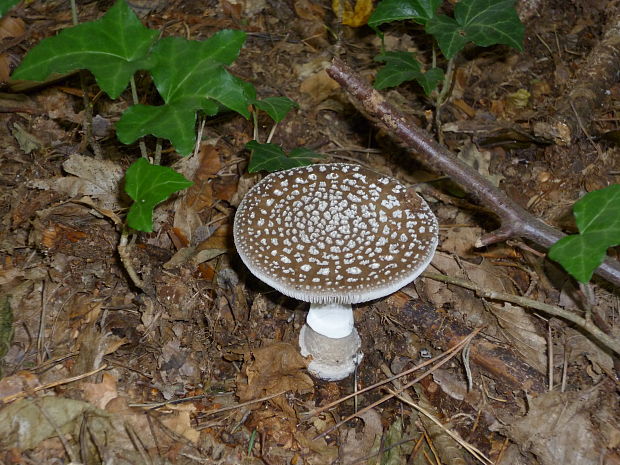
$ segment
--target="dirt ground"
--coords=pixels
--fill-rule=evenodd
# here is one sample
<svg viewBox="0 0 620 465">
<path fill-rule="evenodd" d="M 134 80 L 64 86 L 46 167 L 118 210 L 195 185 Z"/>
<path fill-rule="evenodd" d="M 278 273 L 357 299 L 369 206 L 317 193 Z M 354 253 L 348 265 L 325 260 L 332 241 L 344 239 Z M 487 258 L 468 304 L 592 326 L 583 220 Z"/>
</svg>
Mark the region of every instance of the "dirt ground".
<svg viewBox="0 0 620 465">
<path fill-rule="evenodd" d="M 337 383 L 310 378 L 296 342 L 308 305 L 281 295 L 249 274 L 236 255 L 231 235 L 235 206 L 260 176 L 247 174 L 248 154 L 243 145 L 253 138 L 251 122 L 233 113 L 207 119 L 198 153 L 183 160 L 164 144 L 162 162 L 186 173 L 196 184 L 155 209 L 155 233 L 133 235 L 129 259 L 143 286 L 135 286 L 119 256 L 120 224 L 129 203 L 119 192 L 123 170 L 140 156 L 138 144 L 125 146 L 116 139 L 112 125 L 132 100 L 129 90 L 114 102 L 101 94 L 91 74 L 76 74 L 41 87 L 19 90 L 9 85 L 8 74 L 35 43 L 72 24 L 69 1 L 32 1 L 11 11 L 0 25 L 0 76 L 5 82 L 0 99 L 0 409 L 0 464 L 384 464 L 620 464 L 619 360 L 592 337 L 565 320 L 500 300 L 486 300 L 459 286 L 424 277 L 390 297 L 354 306 L 365 357 L 354 376 Z M 287 96 L 300 104 L 276 129 L 273 140 L 288 150 L 303 145 L 325 155 L 327 161 L 357 163 L 415 185 L 440 220 L 440 244 L 429 270 L 472 281 L 483 289 L 522 296 L 584 314 L 584 298 L 577 285 L 535 245 L 517 239 L 485 248 L 473 247 L 479 236 L 497 226 L 494 216 L 447 179 L 417 163 L 416 156 L 367 119 L 324 70 L 337 55 L 369 81 L 376 72 L 380 41 L 370 28 L 340 25 L 329 2 L 305 0 L 129 1 L 146 25 L 167 35 L 201 40 L 226 27 L 247 31 L 247 42 L 230 72 L 256 85 L 259 97 Z M 412 82 L 382 93 L 530 212 L 566 232 L 575 232 L 570 206 L 585 193 L 620 181 L 618 62 L 600 101 L 587 111 L 574 107 L 580 123 L 569 145 L 553 135 L 554 120 L 593 51 L 619 20 L 618 0 L 522 0 L 516 5 L 526 28 L 523 53 L 506 47 L 467 48 L 457 62 L 453 87 L 439 126 L 433 123 L 434 103 Z M 620 291 L 595 278 L 593 319 L 602 330 L 619 339 Z M 423 30 L 408 22 L 384 27 L 388 48 L 414 51 L 429 64 L 432 50 Z M 93 168 L 93 143 L 84 135 L 84 87 L 92 104 L 93 134 L 104 158 Z M 100 17 L 113 2 L 77 2 L 81 22 Z M 148 75 L 137 73 L 137 85 L 142 101 L 155 103 Z M 340 401 L 349 395 L 406 371 L 401 377 Z M 264 141 L 272 126 L 261 119 L 259 133 Z M 418 377 L 423 378 L 394 397 L 393 393 Z M 457 343 L 475 332 L 465 349 Z M 154 151 L 155 139 L 145 138 L 146 147 Z"/>
</svg>

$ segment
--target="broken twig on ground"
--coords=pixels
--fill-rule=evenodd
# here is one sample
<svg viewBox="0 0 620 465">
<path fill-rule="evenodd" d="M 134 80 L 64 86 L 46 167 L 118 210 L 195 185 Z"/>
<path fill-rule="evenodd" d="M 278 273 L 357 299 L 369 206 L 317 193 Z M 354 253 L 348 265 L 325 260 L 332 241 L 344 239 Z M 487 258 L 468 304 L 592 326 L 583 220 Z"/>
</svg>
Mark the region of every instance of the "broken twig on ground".
<svg viewBox="0 0 620 465">
<path fill-rule="evenodd" d="M 435 141 L 431 134 L 419 127 L 408 117 L 385 100 L 381 94 L 374 89 L 345 63 L 336 58 L 327 69 L 327 73 L 335 80 L 353 97 L 360 102 L 364 109 L 371 117 L 376 118 L 385 126 L 391 135 L 416 152 L 416 158 L 436 171 L 444 173 L 497 215 L 500 221 L 500 228 L 481 237 L 476 245 L 479 247 L 496 243 L 515 237 L 526 238 L 547 249 L 565 235 L 537 218 L 511 199 L 473 168 L 457 158 L 453 153 Z M 595 273 L 617 286 L 620 286 L 620 263 L 608 257 Z"/>
<path fill-rule="evenodd" d="M 472 290 L 479 296 L 487 299 L 504 301 L 516 304 L 524 308 L 539 310 L 543 312 L 569 321 L 575 324 L 586 332 L 600 343 L 620 355 L 620 341 L 610 336 L 597 327 L 591 320 L 578 316 L 574 312 L 525 297 L 488 290 L 482 288 L 473 282 L 458 278 L 437 273 L 425 272 L 421 275 L 427 278 L 462 287 Z"/>
</svg>

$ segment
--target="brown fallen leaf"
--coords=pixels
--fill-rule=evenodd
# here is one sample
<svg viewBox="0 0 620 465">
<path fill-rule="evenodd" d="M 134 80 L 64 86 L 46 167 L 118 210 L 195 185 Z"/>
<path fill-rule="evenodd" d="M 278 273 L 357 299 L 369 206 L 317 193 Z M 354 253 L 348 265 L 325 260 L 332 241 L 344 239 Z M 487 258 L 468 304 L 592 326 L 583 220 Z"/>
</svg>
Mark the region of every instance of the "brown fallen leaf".
<svg viewBox="0 0 620 465">
<path fill-rule="evenodd" d="M 314 385 L 309 375 L 305 372 L 308 362 L 300 354 L 297 348 L 291 344 L 283 342 L 278 342 L 262 348 L 249 350 L 244 355 L 245 363 L 243 373 L 237 378 L 237 395 L 242 402 L 284 391 L 306 392 L 312 389 Z"/>
<path fill-rule="evenodd" d="M 95 405 L 97 408 L 104 409 L 110 400 L 118 397 L 117 384 L 117 379 L 109 373 L 104 373 L 102 376 L 102 381 L 99 383 L 82 383 L 82 389 L 85 400 Z"/>
<path fill-rule="evenodd" d="M 6 16 L 0 19 L 0 40 L 11 37 L 19 37 L 25 33 L 25 24 L 22 19 L 10 16 Z"/>
</svg>

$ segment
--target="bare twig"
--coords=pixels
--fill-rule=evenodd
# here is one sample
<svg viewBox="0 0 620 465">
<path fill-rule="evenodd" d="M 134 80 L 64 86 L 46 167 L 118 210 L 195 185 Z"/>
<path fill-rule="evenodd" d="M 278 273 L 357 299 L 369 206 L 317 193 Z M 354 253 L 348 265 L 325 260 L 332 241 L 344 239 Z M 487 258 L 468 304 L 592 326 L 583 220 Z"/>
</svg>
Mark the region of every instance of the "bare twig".
<svg viewBox="0 0 620 465">
<path fill-rule="evenodd" d="M 476 245 L 481 246 L 493 244 L 514 237 L 524 237 L 545 248 L 549 248 L 561 238 L 564 234 L 535 217 L 494 186 L 476 170 L 460 160 L 446 148 L 436 142 L 428 132 L 418 126 L 408 117 L 386 101 L 380 93 L 375 90 L 355 72 L 339 59 L 334 59 L 327 72 L 334 79 L 358 101 L 369 115 L 379 120 L 394 137 L 416 152 L 416 158 L 436 171 L 444 173 L 497 215 L 501 224 L 499 228 L 481 237 Z M 608 257 L 605 262 L 596 270 L 597 275 L 620 287 L 620 263 Z"/>
<path fill-rule="evenodd" d="M 30 392 L 22 391 L 9 395 L 0 398 L 0 405 L 8 403 L 20 398 L 25 397 L 29 394 L 48 389 L 61 385 L 66 384 L 80 380 L 86 378 L 103 370 L 107 368 L 107 365 L 102 365 L 102 366 L 94 370 L 72 377 L 63 379 L 45 384 L 34 388 Z"/>
<path fill-rule="evenodd" d="M 129 234 L 128 230 L 124 228 L 121 234 L 119 245 L 117 247 L 120 259 L 132 281 L 138 288 L 144 290 L 145 286 L 144 282 L 138 275 L 135 270 L 131 261 L 131 257 L 129 251 L 130 247 L 128 243 L 128 238 Z"/>
<path fill-rule="evenodd" d="M 620 355 L 620 341 L 610 336 L 597 327 L 591 320 L 581 317 L 570 311 L 559 307 L 547 304 L 528 298 L 484 289 L 473 282 L 458 278 L 441 274 L 429 272 L 424 272 L 421 276 L 431 279 L 455 285 L 469 289 L 473 291 L 479 296 L 487 299 L 504 301 L 516 304 L 525 308 L 531 308 L 570 321 L 585 331 L 599 342 L 616 353 Z"/>
</svg>

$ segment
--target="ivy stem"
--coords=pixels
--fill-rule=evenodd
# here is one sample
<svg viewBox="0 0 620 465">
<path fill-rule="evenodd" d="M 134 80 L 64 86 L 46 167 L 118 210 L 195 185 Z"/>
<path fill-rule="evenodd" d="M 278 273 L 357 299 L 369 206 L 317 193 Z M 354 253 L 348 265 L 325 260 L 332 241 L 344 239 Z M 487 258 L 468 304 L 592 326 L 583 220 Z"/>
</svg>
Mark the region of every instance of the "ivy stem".
<svg viewBox="0 0 620 465">
<path fill-rule="evenodd" d="M 251 111 L 253 123 L 253 139 L 257 141 L 258 142 L 260 142 L 258 138 L 258 116 L 257 114 L 258 112 L 254 106 L 252 111 Z"/>
<path fill-rule="evenodd" d="M 74 26 L 78 24 L 78 17 L 77 12 L 76 1 L 74 0 L 70 0 L 71 10 L 72 18 L 72 22 Z"/>
<path fill-rule="evenodd" d="M 135 285 L 140 289 L 144 290 L 144 281 L 139 277 L 134 268 L 131 259 L 130 253 L 131 245 L 133 245 L 129 243 L 129 231 L 127 227 L 124 227 L 121 233 L 120 241 L 117 247 L 118 252 L 122 263 L 129 276 Z"/>
<path fill-rule="evenodd" d="M 130 83 L 133 103 L 135 105 L 139 103 L 138 95 L 137 93 L 137 89 L 134 76 L 132 75 L 130 79 Z M 147 153 L 146 146 L 143 140 L 144 139 L 140 139 L 139 144 L 141 155 L 144 158 L 148 158 Z"/>
<path fill-rule="evenodd" d="M 157 138 L 156 143 L 155 154 L 154 152 L 153 163 L 158 166 L 161 162 L 162 145 L 161 138 Z"/>
<path fill-rule="evenodd" d="M 103 159 L 102 151 L 99 145 L 95 139 L 92 132 L 92 119 L 93 107 L 88 96 L 88 91 L 85 79 L 85 71 L 79 70 L 80 87 L 82 91 L 83 103 L 85 111 L 83 124 L 84 136 L 80 146 L 80 151 L 86 148 L 89 143 L 92 148 L 96 159 Z M 72 23 L 74 26 L 78 25 L 79 21 L 77 10 L 76 1 L 74 0 L 70 0 L 71 9 Z"/>
<path fill-rule="evenodd" d="M 275 134 L 275 131 L 278 125 L 278 123 L 274 123 L 274 124 L 271 129 L 266 141 L 268 143 L 270 143 L 274 134 Z"/>
<path fill-rule="evenodd" d="M 435 117 L 435 125 L 439 143 L 443 144 L 443 133 L 441 127 L 441 112 L 444 105 L 449 97 L 452 87 L 454 71 L 454 64 L 455 60 L 454 57 L 448 60 L 447 68 L 444 77 L 441 90 L 436 100 Z"/>
</svg>

